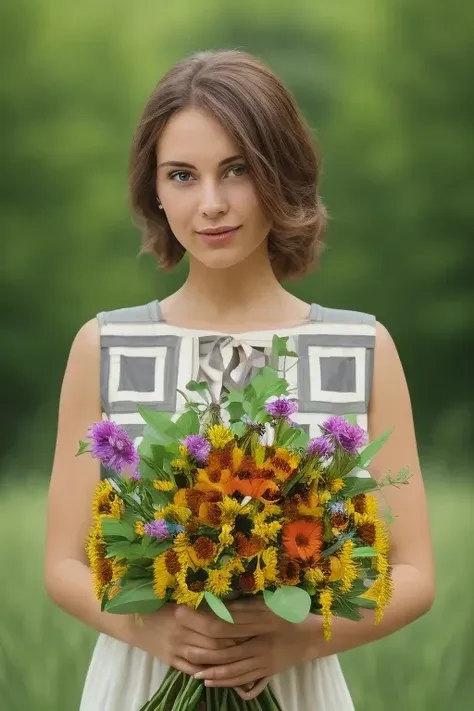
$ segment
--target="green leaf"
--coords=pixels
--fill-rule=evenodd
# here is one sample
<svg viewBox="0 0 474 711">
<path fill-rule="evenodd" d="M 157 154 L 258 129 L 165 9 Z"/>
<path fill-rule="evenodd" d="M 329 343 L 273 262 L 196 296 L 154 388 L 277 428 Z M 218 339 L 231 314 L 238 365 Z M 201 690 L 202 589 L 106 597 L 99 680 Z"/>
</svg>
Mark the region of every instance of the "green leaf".
<svg viewBox="0 0 474 711">
<path fill-rule="evenodd" d="M 185 386 L 188 391 L 196 391 L 194 392 L 209 390 L 209 386 L 207 382 L 205 381 L 195 381 L 191 380 Z"/>
<path fill-rule="evenodd" d="M 354 413 L 349 413 L 351 414 L 344 415 L 344 417 L 349 423 L 353 425 L 357 425 L 357 415 Z"/>
<path fill-rule="evenodd" d="M 232 402 L 238 402 L 242 403 L 242 402 L 244 398 L 244 394 L 242 390 L 232 390 L 227 393 L 226 398 L 227 402 L 231 403 Z"/>
<path fill-rule="evenodd" d="M 350 498 L 362 493 L 366 493 L 375 489 L 378 488 L 378 483 L 371 477 L 358 477 L 349 475 L 344 478 L 345 486 L 341 493 L 344 498 Z"/>
<path fill-rule="evenodd" d="M 303 622 L 307 617 L 310 611 L 311 605 L 311 598 L 307 592 L 300 587 L 284 586 L 279 588 L 274 592 L 267 590 L 263 593 L 264 599 L 268 607 L 277 615 L 290 622 L 297 623 Z"/>
<path fill-rule="evenodd" d="M 79 448 L 76 454 L 76 456 L 80 456 L 86 452 L 90 451 L 90 441 L 84 441 L 80 440 L 79 443 Z"/>
<path fill-rule="evenodd" d="M 234 623 L 234 621 L 230 613 L 221 599 L 209 591 L 204 591 L 204 597 L 207 603 L 217 616 L 227 622 Z"/>
<path fill-rule="evenodd" d="M 191 409 L 187 409 L 176 421 L 176 425 L 184 436 L 191 434 L 197 434 L 199 431 L 199 419 L 197 413 Z"/>
<path fill-rule="evenodd" d="M 160 507 L 164 507 L 171 503 L 173 499 L 174 492 L 169 492 L 159 491 L 154 488 L 149 490 L 154 505 Z"/>
<path fill-rule="evenodd" d="M 306 449 L 308 445 L 309 441 L 309 435 L 303 429 L 299 428 L 290 427 L 290 435 L 286 438 L 285 442 L 285 446 L 289 447 Z"/>
<path fill-rule="evenodd" d="M 284 356 L 294 357 L 298 357 L 297 353 L 293 351 L 288 350 L 287 345 L 289 337 L 280 337 L 274 334 L 272 341 L 272 358 L 278 358 Z"/>
<path fill-rule="evenodd" d="M 363 469 L 367 467 L 378 452 L 389 438 L 393 432 L 393 428 L 392 428 L 383 433 L 363 449 L 359 456 L 358 462 L 358 466 Z"/>
<path fill-rule="evenodd" d="M 359 597 L 351 597 L 350 602 L 359 608 L 370 609 L 374 609 L 377 607 L 377 603 L 373 600 L 365 598 Z"/>
<path fill-rule="evenodd" d="M 236 437 L 241 437 L 245 434 L 246 430 L 246 426 L 243 422 L 239 421 L 235 422 L 233 422 L 230 427 L 230 428 L 234 435 L 238 436 Z"/>
<path fill-rule="evenodd" d="M 133 526 L 127 521 L 106 517 L 101 519 L 101 526 L 104 537 L 115 536 L 126 539 L 131 542 L 135 539 L 135 534 Z"/>
<path fill-rule="evenodd" d="M 180 434 L 179 429 L 168 414 L 145 408 L 141 405 L 137 405 L 137 411 L 152 431 L 146 428 L 144 430 L 144 436 L 153 436 L 157 443 L 161 444 L 178 439 Z"/>
<path fill-rule="evenodd" d="M 356 606 L 352 604 L 349 600 L 343 598 L 339 598 L 332 604 L 332 609 L 335 615 L 348 619 L 352 621 L 357 622 L 363 619 L 363 617 L 358 610 Z"/>
<path fill-rule="evenodd" d="M 236 422 L 240 420 L 244 413 L 244 408 L 242 402 L 231 402 L 225 407 L 230 416 L 231 421 Z"/>
<path fill-rule="evenodd" d="M 153 538 L 148 536 L 144 536 L 142 540 L 142 556 L 145 558 L 154 558 L 169 549 L 172 545 L 173 541 L 170 539 L 163 541 L 159 541 Z"/>
<path fill-rule="evenodd" d="M 352 552 L 352 558 L 357 558 L 374 557 L 378 555 L 375 549 L 370 546 L 365 546 L 356 548 Z"/>
<path fill-rule="evenodd" d="M 118 541 L 106 545 L 107 551 L 106 558 L 112 558 L 116 557 L 131 561 L 143 558 L 143 551 L 141 543 L 131 543 L 127 541 Z"/>
<path fill-rule="evenodd" d="M 148 614 L 157 610 L 164 604 L 165 600 L 161 600 L 157 598 L 153 590 L 153 581 L 149 579 L 141 579 L 136 580 L 131 580 L 125 583 L 119 593 L 113 598 L 107 601 L 104 608 L 107 612 L 115 614 Z"/>
</svg>

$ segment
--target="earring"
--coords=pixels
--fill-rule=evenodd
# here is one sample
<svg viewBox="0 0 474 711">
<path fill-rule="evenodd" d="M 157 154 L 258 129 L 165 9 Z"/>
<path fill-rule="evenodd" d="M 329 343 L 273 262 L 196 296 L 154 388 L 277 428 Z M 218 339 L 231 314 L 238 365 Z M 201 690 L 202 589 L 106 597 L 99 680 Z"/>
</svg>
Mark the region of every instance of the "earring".
<svg viewBox="0 0 474 711">
<path fill-rule="evenodd" d="M 163 206 L 158 197 L 157 196 L 158 207 L 160 210 L 163 209 Z"/>
</svg>

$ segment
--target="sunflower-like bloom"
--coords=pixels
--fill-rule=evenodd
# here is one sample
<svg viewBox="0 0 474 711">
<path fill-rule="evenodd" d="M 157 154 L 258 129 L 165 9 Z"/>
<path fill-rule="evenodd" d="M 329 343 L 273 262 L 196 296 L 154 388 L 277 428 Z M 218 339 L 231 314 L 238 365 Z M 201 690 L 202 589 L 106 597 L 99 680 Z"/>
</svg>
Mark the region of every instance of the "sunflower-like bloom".
<svg viewBox="0 0 474 711">
<path fill-rule="evenodd" d="M 161 509 L 155 512 L 154 517 L 157 519 L 165 519 L 169 518 L 172 522 L 183 525 L 189 520 L 192 514 L 191 510 L 186 507 L 177 505 L 173 503 L 174 504 L 169 504 Z"/>
<path fill-rule="evenodd" d="M 292 453 L 288 450 L 284 448 L 278 448 L 273 456 L 267 460 L 265 462 L 262 467 L 263 472 L 267 472 L 268 475 L 273 477 L 278 481 L 282 483 L 292 476 L 296 469 L 300 461 L 300 457 L 296 454 Z"/>
<path fill-rule="evenodd" d="M 104 479 L 97 484 L 95 488 L 92 503 L 92 508 L 93 520 L 96 522 L 102 518 L 106 517 L 117 518 L 121 518 L 123 507 L 123 503 L 108 479 Z"/>
<path fill-rule="evenodd" d="M 209 575 L 205 588 L 215 595 L 221 597 L 231 592 L 231 585 L 232 575 L 227 568 L 219 568 L 215 569 L 209 569 Z"/>
<path fill-rule="evenodd" d="M 106 559 L 106 548 L 99 521 L 92 529 L 88 536 L 86 543 L 86 551 L 93 579 L 93 587 L 96 598 L 100 600 L 108 585 L 112 582 L 113 576 L 113 565 L 111 559 Z"/>
</svg>

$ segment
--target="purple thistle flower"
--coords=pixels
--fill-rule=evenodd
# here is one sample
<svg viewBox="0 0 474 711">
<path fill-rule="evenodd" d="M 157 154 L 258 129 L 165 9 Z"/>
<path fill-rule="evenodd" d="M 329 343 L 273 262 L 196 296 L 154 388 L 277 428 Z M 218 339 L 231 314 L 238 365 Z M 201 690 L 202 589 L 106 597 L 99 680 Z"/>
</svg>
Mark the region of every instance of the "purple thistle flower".
<svg viewBox="0 0 474 711">
<path fill-rule="evenodd" d="M 190 455 L 199 463 L 204 464 L 209 456 L 211 445 L 209 441 L 200 435 L 189 435 L 185 438 L 184 443 Z"/>
<path fill-rule="evenodd" d="M 296 401 L 292 400 L 285 396 L 275 397 L 269 398 L 265 404 L 265 409 L 268 414 L 277 419 L 283 419 L 289 422 L 291 416 L 298 411 L 298 405 Z"/>
<path fill-rule="evenodd" d="M 337 443 L 348 453 L 352 455 L 356 455 L 359 448 L 367 442 L 367 435 L 365 431 L 357 425 L 351 425 L 344 417 L 334 416 L 327 419 L 321 426 L 327 435 L 332 436 Z"/>
<path fill-rule="evenodd" d="M 130 479 L 134 481 L 138 481 L 141 479 L 141 475 L 138 469 L 137 469 L 131 474 Z"/>
<path fill-rule="evenodd" d="M 333 442 L 324 436 L 320 436 L 311 440 L 308 446 L 308 454 L 319 457 L 321 459 L 325 459 L 330 457 L 334 452 L 335 448 Z"/>
<path fill-rule="evenodd" d="M 166 521 L 163 519 L 156 519 L 144 525 L 144 529 L 146 534 L 160 539 L 168 538 L 169 532 L 168 527 Z"/>
<path fill-rule="evenodd" d="M 136 469 L 139 463 L 139 456 L 134 444 L 127 432 L 123 427 L 109 420 L 103 420 L 89 427 L 88 432 L 88 436 L 91 441 L 91 452 L 92 456 L 100 459 L 105 467 L 113 470 L 119 473 L 123 473 L 128 468 Z"/>
</svg>

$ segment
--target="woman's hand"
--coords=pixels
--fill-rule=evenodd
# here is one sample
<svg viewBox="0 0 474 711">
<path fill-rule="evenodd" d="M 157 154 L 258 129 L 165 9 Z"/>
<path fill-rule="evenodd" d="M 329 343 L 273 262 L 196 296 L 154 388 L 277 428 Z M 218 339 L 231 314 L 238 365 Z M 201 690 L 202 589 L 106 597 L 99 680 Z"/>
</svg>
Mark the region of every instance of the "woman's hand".
<svg viewBox="0 0 474 711">
<path fill-rule="evenodd" d="M 257 682 L 249 692 L 240 691 L 239 695 L 246 700 L 253 698 L 263 689 L 271 676 L 299 663 L 313 658 L 316 645 L 315 617 L 311 615 L 303 623 L 297 624 L 288 622 L 277 616 L 268 608 L 263 600 L 255 598 L 248 600 L 229 603 L 228 608 L 234 618 L 234 624 L 226 623 L 216 619 L 216 625 L 222 630 L 222 634 L 232 635 L 238 644 L 208 654 L 206 650 L 195 651 L 191 657 L 196 664 L 212 664 L 211 659 L 216 659 L 215 663 L 200 672 L 197 677 L 206 681 L 208 686 L 225 687 L 241 687 L 253 682 Z"/>
<path fill-rule="evenodd" d="M 135 628 L 132 641 L 133 645 L 140 648 L 169 665 L 191 676 L 204 669 L 204 664 L 217 664 L 223 650 L 235 645 L 235 641 L 228 636 L 234 626 L 220 621 L 215 615 L 192 610 L 183 605 L 167 603 L 159 610 L 152 614 L 143 616 L 143 624 Z"/>
</svg>

